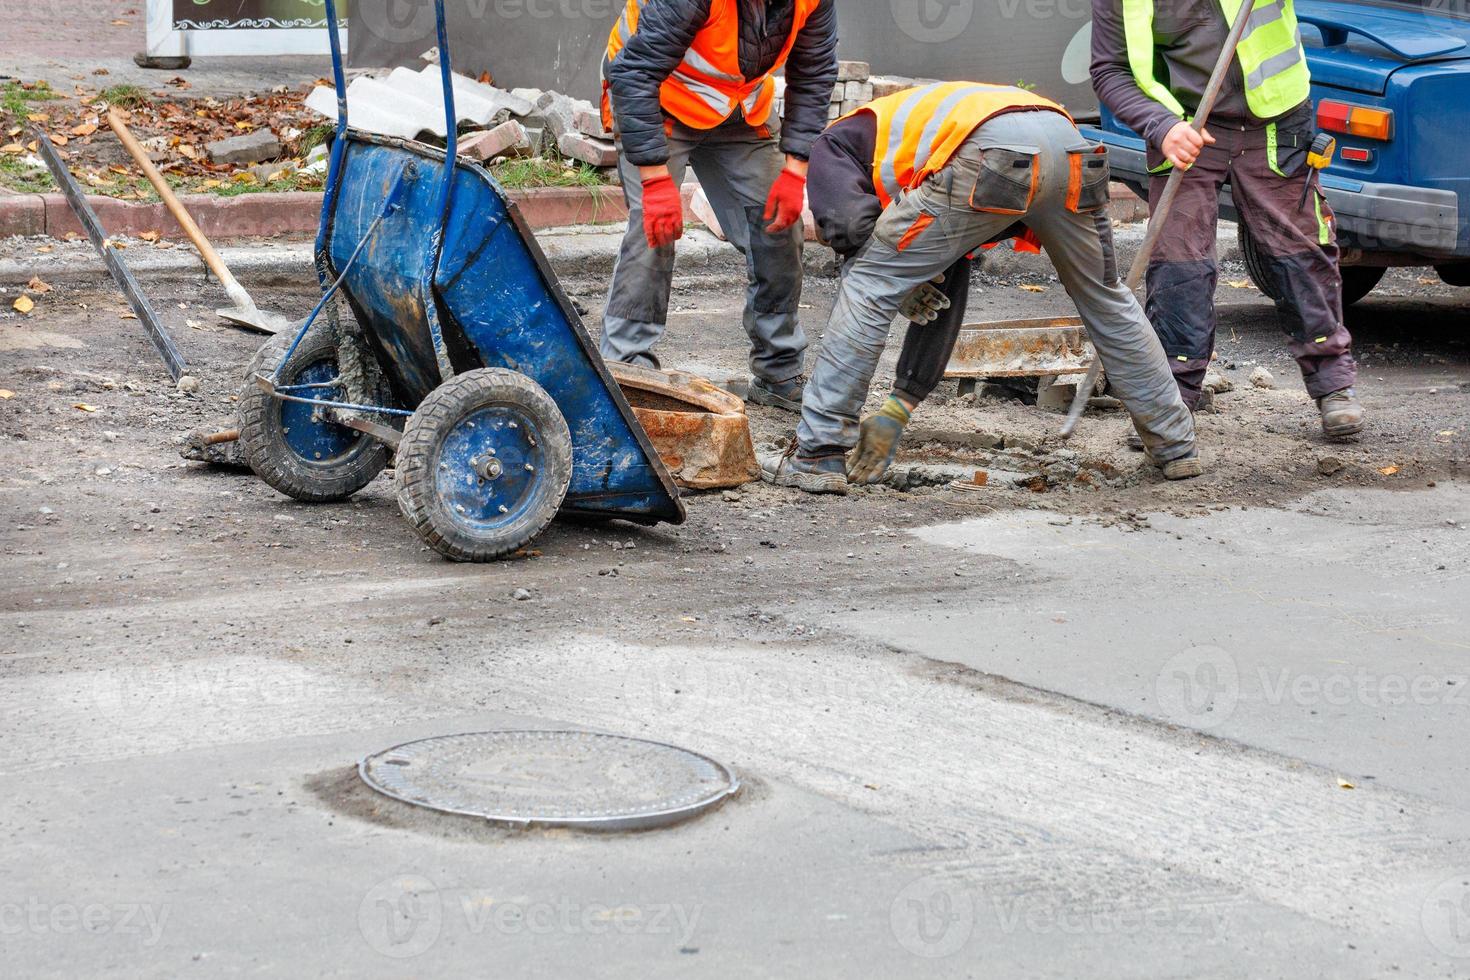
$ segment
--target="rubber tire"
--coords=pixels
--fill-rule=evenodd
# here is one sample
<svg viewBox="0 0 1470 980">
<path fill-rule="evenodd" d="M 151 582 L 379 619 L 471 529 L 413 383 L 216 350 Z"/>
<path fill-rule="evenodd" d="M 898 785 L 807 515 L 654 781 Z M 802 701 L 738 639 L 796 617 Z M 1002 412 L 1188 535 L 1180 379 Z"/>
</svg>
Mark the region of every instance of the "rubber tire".
<svg viewBox="0 0 1470 980">
<path fill-rule="evenodd" d="M 1238 240 L 1243 260 L 1250 279 L 1261 292 L 1281 307 L 1283 303 L 1283 295 L 1247 227 L 1241 222 L 1238 226 Z M 1349 306 L 1365 298 L 1383 278 L 1387 270 L 1379 266 L 1340 266 L 1343 306 Z"/>
<path fill-rule="evenodd" d="M 527 545 L 553 520 L 566 495 L 572 472 L 572 443 L 569 428 L 554 400 L 532 378 L 508 369 L 488 368 L 460 373 L 431 392 L 408 421 L 397 455 L 396 476 L 397 496 L 401 511 L 424 542 L 451 561 L 486 562 L 510 555 Z M 511 405 L 524 411 L 538 424 L 545 461 L 532 504 L 518 520 L 489 534 L 468 529 L 450 515 L 436 489 L 439 456 L 444 440 L 462 418 L 480 409 L 494 404 Z"/>
<path fill-rule="evenodd" d="M 374 480 L 387 467 L 391 454 L 389 447 L 366 435 L 360 435 L 352 452 L 332 466 L 306 462 L 286 443 L 281 421 L 281 401 L 271 396 L 251 380 L 256 374 L 270 371 L 284 353 L 295 333 L 274 335 L 258 350 L 247 368 L 237 407 L 240 424 L 240 446 L 244 460 L 261 480 L 285 495 L 304 502 L 327 502 L 344 500 Z M 329 324 L 318 320 L 304 338 L 281 376 L 291 380 L 294 368 L 299 369 L 336 354 L 336 342 Z M 380 405 L 391 405 L 391 394 L 382 378 L 378 379 L 374 401 Z"/>
</svg>

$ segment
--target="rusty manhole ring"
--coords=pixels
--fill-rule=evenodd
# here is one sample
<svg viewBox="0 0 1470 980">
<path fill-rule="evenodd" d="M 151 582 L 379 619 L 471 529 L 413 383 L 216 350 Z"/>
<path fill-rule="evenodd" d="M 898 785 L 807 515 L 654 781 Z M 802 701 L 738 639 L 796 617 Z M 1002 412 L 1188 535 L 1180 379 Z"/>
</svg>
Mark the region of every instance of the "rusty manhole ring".
<svg viewBox="0 0 1470 980">
<path fill-rule="evenodd" d="M 361 778 L 377 792 L 412 805 L 517 827 L 538 826 L 610 831 L 649 829 L 673 824 L 716 807 L 739 789 L 738 779 L 728 767 L 708 757 L 667 744 L 607 734 L 575 731 L 510 730 L 444 735 L 405 743 L 364 758 L 358 767 Z"/>
</svg>

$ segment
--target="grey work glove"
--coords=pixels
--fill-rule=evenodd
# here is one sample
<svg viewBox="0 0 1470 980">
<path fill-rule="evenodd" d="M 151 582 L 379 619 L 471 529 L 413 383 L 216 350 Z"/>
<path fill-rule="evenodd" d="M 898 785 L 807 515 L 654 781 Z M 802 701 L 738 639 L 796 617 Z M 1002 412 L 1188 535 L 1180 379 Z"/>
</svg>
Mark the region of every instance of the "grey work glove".
<svg viewBox="0 0 1470 980">
<path fill-rule="evenodd" d="M 940 274 L 930 281 L 919 285 L 905 298 L 900 307 L 900 314 L 909 321 L 920 324 L 928 324 L 937 320 L 939 313 L 952 305 L 950 298 L 936 287 L 944 281 L 944 275 Z"/>
</svg>

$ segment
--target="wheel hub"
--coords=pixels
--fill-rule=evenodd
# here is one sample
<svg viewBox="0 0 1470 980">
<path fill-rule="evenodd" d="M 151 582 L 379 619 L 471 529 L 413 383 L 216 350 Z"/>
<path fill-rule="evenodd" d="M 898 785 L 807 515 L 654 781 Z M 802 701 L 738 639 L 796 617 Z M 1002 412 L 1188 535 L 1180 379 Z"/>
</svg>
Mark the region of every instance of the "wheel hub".
<svg viewBox="0 0 1470 980">
<path fill-rule="evenodd" d="M 438 494 L 455 520 L 478 530 L 488 530 L 516 520 L 530 503 L 545 463 L 536 422 L 518 406 L 499 404 L 479 407 L 459 419 L 447 432 L 439 456 L 436 477 Z"/>
</svg>

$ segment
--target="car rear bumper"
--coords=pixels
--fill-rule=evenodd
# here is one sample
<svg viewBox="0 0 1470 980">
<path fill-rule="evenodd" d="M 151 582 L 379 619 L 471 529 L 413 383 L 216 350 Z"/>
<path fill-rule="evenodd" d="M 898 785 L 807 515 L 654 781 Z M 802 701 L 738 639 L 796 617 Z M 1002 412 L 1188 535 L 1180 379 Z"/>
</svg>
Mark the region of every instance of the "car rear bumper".
<svg viewBox="0 0 1470 980">
<path fill-rule="evenodd" d="M 1470 256 L 1470 244 L 1460 241 L 1459 200 L 1453 191 L 1402 185 L 1361 182 L 1325 173 L 1321 177 L 1322 190 L 1337 216 L 1339 241 L 1344 247 L 1376 252 L 1414 253 L 1433 260 Z M 1142 141 L 1135 137 L 1121 135 L 1086 126 L 1081 130 L 1089 140 L 1106 144 L 1114 180 L 1123 181 L 1141 192 L 1149 182 Z M 1221 215 L 1233 221 L 1238 218 L 1228 186 L 1221 190 Z"/>
</svg>

